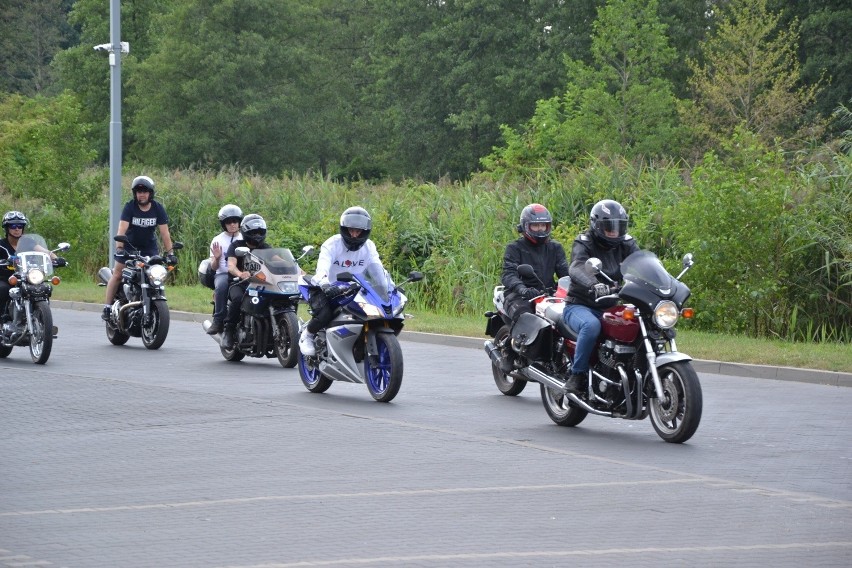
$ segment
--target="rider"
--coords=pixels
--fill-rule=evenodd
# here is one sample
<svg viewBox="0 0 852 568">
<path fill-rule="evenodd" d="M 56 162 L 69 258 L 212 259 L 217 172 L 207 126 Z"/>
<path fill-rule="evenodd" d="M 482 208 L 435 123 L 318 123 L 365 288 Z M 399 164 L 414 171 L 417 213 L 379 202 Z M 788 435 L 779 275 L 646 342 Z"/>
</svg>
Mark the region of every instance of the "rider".
<svg viewBox="0 0 852 568">
<path fill-rule="evenodd" d="M 620 263 L 628 256 L 639 249 L 637 243 L 627 232 L 628 214 L 621 204 L 613 200 L 601 200 L 593 206 L 590 213 L 589 229 L 576 238 L 572 247 L 570 269 L 571 282 L 563 315 L 566 325 L 578 334 L 577 343 L 570 376 L 565 387 L 568 392 L 579 393 L 586 384 L 591 354 L 601 330 L 600 320 L 604 309 L 611 307 L 617 302 L 616 298 L 595 302 L 597 298 L 615 293 L 615 288 L 598 280 L 595 274 L 586 267 L 586 260 L 593 257 L 600 259 L 603 272 L 616 283 L 621 281 Z"/>
<path fill-rule="evenodd" d="M 173 246 L 168 226 L 168 216 L 163 205 L 154 200 L 155 190 L 154 180 L 147 176 L 137 176 L 131 183 L 133 198 L 126 203 L 121 213 L 117 235 L 127 235 L 131 246 L 144 256 L 153 256 L 159 253 L 154 229 L 158 229 L 163 246 L 166 251 L 171 251 Z M 127 258 L 123 243 L 116 243 L 115 262 L 111 278 L 107 284 L 104 309 L 102 315 L 102 320 L 109 321 L 112 303 L 121 281 L 121 275 Z M 176 264 L 175 255 L 169 254 L 165 260 L 170 264 Z"/>
<path fill-rule="evenodd" d="M 501 282 L 504 286 L 504 308 L 514 324 L 523 313 L 534 313 L 530 300 L 544 293 L 540 287 L 555 288 L 554 273 L 558 278 L 568 275 L 569 267 L 563 246 L 557 241 L 551 239 L 552 217 L 547 208 L 540 204 L 534 203 L 525 207 L 522 211 L 517 229 L 522 236 L 507 245 L 504 254 Z M 532 266 L 538 278 L 532 281 L 526 280 L 518 274 L 518 267 L 521 263 Z M 503 359 L 502 367 L 505 372 L 511 371 L 512 367 L 510 360 Z"/>
<path fill-rule="evenodd" d="M 213 335 L 220 333 L 223 327 L 227 306 L 229 280 L 227 251 L 235 240 L 241 240 L 240 225 L 243 219 L 242 211 L 237 205 L 228 204 L 219 209 L 218 216 L 219 222 L 223 231 L 214 237 L 210 245 L 210 266 L 215 267 L 214 288 L 214 304 L 213 321 L 206 333 Z"/>
<path fill-rule="evenodd" d="M 329 323 L 335 315 L 328 301 L 348 289 L 348 286 L 339 287 L 334 285 L 340 272 L 346 271 L 353 274 L 361 273 L 369 266 L 375 264 L 382 265 L 375 243 L 369 239 L 373 222 L 368 212 L 363 207 L 350 207 L 342 213 L 339 223 L 339 233 L 329 238 L 322 244 L 313 281 L 321 289 L 310 291 L 309 304 L 311 309 L 312 319 L 308 321 L 300 336 L 299 347 L 302 354 L 306 356 L 316 355 L 316 348 L 314 342 L 315 334 Z"/>
<path fill-rule="evenodd" d="M 15 255 L 20 240 L 28 223 L 28 219 L 22 212 L 13 210 L 5 213 L 2 219 L 2 227 L 5 233 L 5 237 L 0 240 L 0 260 L 8 261 L 9 258 Z M 7 280 L 7 277 L 0 277 L 0 315 L 6 317 L 6 308 L 9 298 L 9 292 L 11 287 Z M 52 260 L 56 260 L 58 258 L 55 253 L 48 251 L 42 247 L 37 245 L 35 250 L 42 250 L 48 252 Z"/>
<path fill-rule="evenodd" d="M 227 259 L 227 274 L 231 277 L 240 279 L 240 283 L 232 284 L 227 295 L 229 299 L 221 344 L 226 349 L 232 349 L 234 344 L 234 332 L 240 317 L 242 298 L 249 284 L 250 273 L 245 266 L 245 257 L 237 257 L 235 252 L 237 247 L 246 247 L 251 250 L 272 248 L 266 241 L 267 225 L 263 217 L 258 214 L 249 214 L 244 217 L 239 227 L 242 238 L 232 241 L 226 253 Z"/>
</svg>

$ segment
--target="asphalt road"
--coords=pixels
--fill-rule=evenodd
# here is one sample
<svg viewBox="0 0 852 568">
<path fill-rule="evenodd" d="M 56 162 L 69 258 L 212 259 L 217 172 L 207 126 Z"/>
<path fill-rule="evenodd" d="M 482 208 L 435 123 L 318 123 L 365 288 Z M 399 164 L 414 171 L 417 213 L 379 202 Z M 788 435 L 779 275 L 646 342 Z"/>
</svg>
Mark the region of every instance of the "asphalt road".
<svg viewBox="0 0 852 568">
<path fill-rule="evenodd" d="M 630 422 L 590 416 L 577 428 L 560 428 L 547 419 L 534 384 L 517 398 L 504 397 L 494 388 L 484 350 L 402 340 L 406 374 L 400 394 L 391 405 L 373 402 L 364 386 L 335 383 L 325 395 L 309 394 L 294 369 L 282 369 L 274 359 L 226 363 L 198 323 L 174 321 L 164 348 L 151 353 L 135 338 L 122 348 L 108 344 L 98 313 L 53 309 L 60 333 L 47 366 L 32 365 L 26 349 L 16 348 L 0 367 L 0 566 L 118 567 L 479 566 L 849 566 L 852 560 L 852 388 L 700 372 L 705 404 L 701 427 L 686 445 L 662 443 L 648 421 Z"/>
</svg>

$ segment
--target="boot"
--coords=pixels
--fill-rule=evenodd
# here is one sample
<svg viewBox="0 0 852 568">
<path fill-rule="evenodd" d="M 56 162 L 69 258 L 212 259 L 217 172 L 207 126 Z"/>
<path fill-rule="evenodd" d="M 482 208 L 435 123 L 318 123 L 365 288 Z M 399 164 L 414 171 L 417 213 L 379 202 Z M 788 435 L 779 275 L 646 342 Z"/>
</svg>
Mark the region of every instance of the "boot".
<svg viewBox="0 0 852 568">
<path fill-rule="evenodd" d="M 586 383 L 586 373 L 572 373 L 567 379 L 563 390 L 567 393 L 582 394 L 585 389 Z"/>
<path fill-rule="evenodd" d="M 212 325 L 208 329 L 206 333 L 210 335 L 215 335 L 222 332 L 223 327 L 221 321 L 214 319 Z"/>
<path fill-rule="evenodd" d="M 316 348 L 314 342 L 315 334 L 308 332 L 307 327 L 302 332 L 298 343 L 299 349 L 303 356 L 310 357 L 316 355 Z"/>
<path fill-rule="evenodd" d="M 109 322 L 111 318 L 111 306 L 107 305 L 105 305 L 102 312 L 101 319 L 106 322 Z"/>
<path fill-rule="evenodd" d="M 234 340 L 235 326 L 231 324 L 226 324 L 222 335 L 221 344 L 222 348 L 228 350 L 232 350 L 234 347 Z"/>
</svg>

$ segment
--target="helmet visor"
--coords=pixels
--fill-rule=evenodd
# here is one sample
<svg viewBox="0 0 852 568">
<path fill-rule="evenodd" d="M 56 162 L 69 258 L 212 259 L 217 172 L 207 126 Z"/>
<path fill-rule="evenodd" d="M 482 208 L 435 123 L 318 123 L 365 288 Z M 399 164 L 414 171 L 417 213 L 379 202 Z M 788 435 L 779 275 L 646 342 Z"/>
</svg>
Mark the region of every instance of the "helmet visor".
<svg viewBox="0 0 852 568">
<path fill-rule="evenodd" d="M 598 222 L 598 227 L 608 236 L 616 236 L 620 237 L 625 235 L 627 231 L 627 227 L 628 223 L 627 219 L 603 219 Z"/>
<path fill-rule="evenodd" d="M 370 218 L 359 212 L 354 213 L 347 213 L 342 216 L 340 225 L 347 228 L 354 228 L 364 230 L 369 230 L 371 227 L 371 222 Z"/>
</svg>

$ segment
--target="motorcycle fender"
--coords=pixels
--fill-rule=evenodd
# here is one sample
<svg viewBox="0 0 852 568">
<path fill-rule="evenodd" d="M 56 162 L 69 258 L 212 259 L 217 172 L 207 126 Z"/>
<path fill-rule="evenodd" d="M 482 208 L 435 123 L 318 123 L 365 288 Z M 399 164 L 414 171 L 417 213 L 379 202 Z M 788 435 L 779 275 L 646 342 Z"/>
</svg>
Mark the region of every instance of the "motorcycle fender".
<svg viewBox="0 0 852 568">
<path fill-rule="evenodd" d="M 497 313 L 488 319 L 486 327 L 486 335 L 492 337 L 496 337 L 497 332 L 503 327 L 504 323 L 501 317 Z"/>
<path fill-rule="evenodd" d="M 656 357 L 655 364 L 657 368 L 661 367 L 664 365 L 680 361 L 691 361 L 692 357 L 684 353 L 678 352 L 667 352 L 661 354 Z"/>
</svg>

